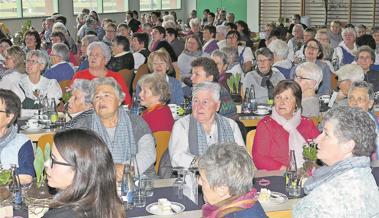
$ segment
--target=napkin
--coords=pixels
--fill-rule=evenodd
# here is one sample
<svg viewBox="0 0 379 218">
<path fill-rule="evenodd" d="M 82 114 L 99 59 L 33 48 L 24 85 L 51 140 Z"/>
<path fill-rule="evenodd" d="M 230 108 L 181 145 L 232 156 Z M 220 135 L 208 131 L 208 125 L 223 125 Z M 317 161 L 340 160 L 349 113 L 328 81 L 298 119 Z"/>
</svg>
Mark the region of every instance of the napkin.
<svg viewBox="0 0 379 218">
<path fill-rule="evenodd" d="M 9 217 L 12 218 L 13 216 L 13 209 L 12 205 L 7 205 L 9 206 L 0 206 L 0 217 L 5 217 L 5 218 Z"/>
<path fill-rule="evenodd" d="M 197 179 L 195 174 L 191 172 L 187 172 L 189 173 L 185 176 L 185 182 L 183 190 L 183 194 L 186 196 L 197 205 L 198 205 L 198 184 Z"/>
</svg>

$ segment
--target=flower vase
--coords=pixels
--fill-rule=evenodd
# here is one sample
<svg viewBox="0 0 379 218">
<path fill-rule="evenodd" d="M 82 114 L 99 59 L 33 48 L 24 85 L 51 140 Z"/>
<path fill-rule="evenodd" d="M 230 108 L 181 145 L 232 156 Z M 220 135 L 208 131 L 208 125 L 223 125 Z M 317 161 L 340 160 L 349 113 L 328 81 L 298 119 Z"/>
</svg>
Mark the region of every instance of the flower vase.
<svg viewBox="0 0 379 218">
<path fill-rule="evenodd" d="M 9 199 L 11 197 L 11 193 L 9 189 L 9 186 L 7 185 L 1 185 L 0 188 L 0 203 L 4 201 Z"/>
<path fill-rule="evenodd" d="M 45 181 L 43 181 L 39 184 L 35 181 L 37 180 L 33 180 L 32 184 L 30 188 L 26 193 L 27 197 L 35 199 L 49 199 L 53 196 L 49 193 L 49 188 Z"/>
<path fill-rule="evenodd" d="M 303 172 L 306 177 L 309 177 L 313 175 L 314 171 L 318 166 L 316 162 L 316 160 L 307 160 L 307 158 L 303 164 Z"/>
<path fill-rule="evenodd" d="M 242 103 L 242 99 L 241 95 L 238 94 L 238 92 L 231 92 L 231 97 L 234 103 L 235 102 L 236 104 L 240 104 Z"/>
</svg>

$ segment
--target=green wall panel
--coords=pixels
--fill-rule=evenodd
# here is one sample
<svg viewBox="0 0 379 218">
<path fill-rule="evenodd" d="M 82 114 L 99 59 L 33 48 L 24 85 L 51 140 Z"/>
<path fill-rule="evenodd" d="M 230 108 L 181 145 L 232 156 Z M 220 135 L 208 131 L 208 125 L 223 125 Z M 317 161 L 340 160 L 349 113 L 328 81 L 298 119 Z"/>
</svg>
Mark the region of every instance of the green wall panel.
<svg viewBox="0 0 379 218">
<path fill-rule="evenodd" d="M 198 16 L 202 17 L 202 13 L 204 9 L 209 8 L 212 12 L 216 12 L 217 7 L 218 8 L 222 8 L 234 13 L 236 16 L 236 21 L 238 20 L 242 20 L 246 21 L 247 19 L 247 0 L 197 0 L 196 3 L 196 9 L 198 13 Z"/>
</svg>

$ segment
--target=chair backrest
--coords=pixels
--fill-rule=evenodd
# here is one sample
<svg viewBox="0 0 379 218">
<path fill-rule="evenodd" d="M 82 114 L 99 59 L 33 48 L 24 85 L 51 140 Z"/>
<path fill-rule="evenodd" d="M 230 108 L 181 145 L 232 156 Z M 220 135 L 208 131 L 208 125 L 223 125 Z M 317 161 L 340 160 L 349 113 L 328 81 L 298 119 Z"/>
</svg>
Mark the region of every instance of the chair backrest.
<svg viewBox="0 0 379 218">
<path fill-rule="evenodd" d="M 286 210 L 282 211 L 277 211 L 267 212 L 266 214 L 268 218 L 291 218 L 292 216 L 292 210 Z"/>
<path fill-rule="evenodd" d="M 331 86 L 332 90 L 336 90 L 338 83 L 338 81 L 337 76 L 333 73 L 331 73 Z"/>
<path fill-rule="evenodd" d="M 174 65 L 175 73 L 175 78 L 180 81 L 181 81 L 181 75 L 179 67 L 176 65 Z"/>
<path fill-rule="evenodd" d="M 248 152 L 250 155 L 251 157 L 252 155 L 252 149 L 255 135 L 256 131 L 255 128 L 254 130 L 250 130 L 247 134 L 246 139 L 246 148 Z"/>
<path fill-rule="evenodd" d="M 132 94 L 132 83 L 135 75 L 133 71 L 127 69 L 123 69 L 117 72 L 120 74 L 121 74 L 129 90 L 130 94 Z"/>
<path fill-rule="evenodd" d="M 166 150 L 167 150 L 171 133 L 170 131 L 159 131 L 153 133 L 156 143 L 156 160 L 155 169 L 158 174 L 159 165 L 162 157 Z"/>
<path fill-rule="evenodd" d="M 63 94 L 67 93 L 66 92 L 66 88 L 69 87 L 70 83 L 71 85 L 71 80 L 63 80 L 59 82 L 59 84 L 61 88 Z"/>
<path fill-rule="evenodd" d="M 144 65 L 141 65 L 138 69 L 136 74 L 135 75 L 132 86 L 133 86 L 132 89 L 133 87 L 133 92 L 137 91 L 136 90 L 138 80 L 145 74 L 149 73 L 148 65 L 146 64 L 142 64 Z"/>
<path fill-rule="evenodd" d="M 45 146 L 48 142 L 50 144 L 50 148 L 53 144 L 53 135 L 52 133 L 48 133 L 43 135 L 38 139 L 37 146 L 38 148 L 39 146 L 44 153 Z"/>
</svg>

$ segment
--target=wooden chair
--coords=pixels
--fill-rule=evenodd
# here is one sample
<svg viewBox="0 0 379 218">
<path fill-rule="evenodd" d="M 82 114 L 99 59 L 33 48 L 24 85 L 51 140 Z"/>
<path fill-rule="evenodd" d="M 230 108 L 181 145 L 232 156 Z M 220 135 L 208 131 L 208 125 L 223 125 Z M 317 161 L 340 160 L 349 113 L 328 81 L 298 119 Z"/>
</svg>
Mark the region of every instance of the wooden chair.
<svg viewBox="0 0 379 218">
<path fill-rule="evenodd" d="M 268 212 L 266 213 L 267 217 L 272 218 L 291 218 L 292 216 L 292 211 L 290 210 L 286 210 L 282 211 L 276 211 Z"/>
<path fill-rule="evenodd" d="M 331 73 L 331 86 L 332 90 L 336 90 L 338 82 L 337 75 L 333 73 Z"/>
<path fill-rule="evenodd" d="M 168 148 L 169 141 L 171 134 L 171 132 L 169 131 L 160 131 L 153 133 L 156 143 L 156 160 L 155 169 L 158 174 L 158 171 L 161 159 L 163 155 Z"/>
<path fill-rule="evenodd" d="M 136 90 L 138 80 L 144 75 L 148 73 L 149 73 L 148 65 L 146 64 L 144 64 L 140 66 L 137 71 L 133 80 L 132 86 L 133 90 L 134 93 Z"/>
<path fill-rule="evenodd" d="M 252 149 L 255 135 L 256 131 L 255 129 L 253 130 L 252 130 L 247 133 L 246 140 L 246 148 L 248 152 L 250 155 L 251 157 L 252 155 Z"/>
<path fill-rule="evenodd" d="M 121 74 L 125 82 L 125 83 L 127 86 L 131 95 L 132 95 L 133 91 L 132 87 L 132 83 L 135 75 L 133 71 L 127 69 L 123 69 L 117 72 L 120 74 Z"/>
<path fill-rule="evenodd" d="M 181 75 L 179 67 L 176 65 L 174 65 L 175 73 L 175 78 L 180 81 L 181 81 Z"/>
<path fill-rule="evenodd" d="M 44 153 L 45 146 L 48 142 L 50 144 L 50 148 L 53 144 L 53 135 L 52 133 L 48 133 L 43 135 L 38 139 L 37 146 L 38 148 L 39 146 Z"/>
</svg>

